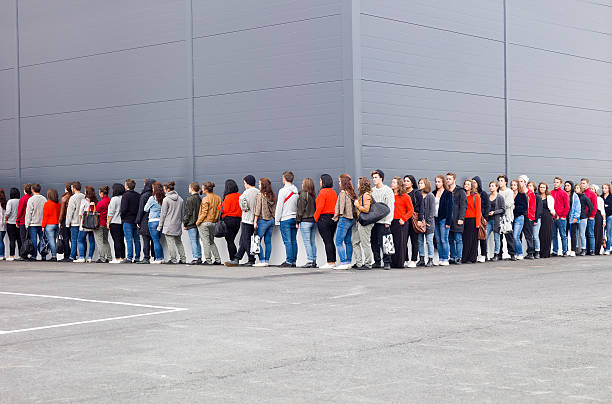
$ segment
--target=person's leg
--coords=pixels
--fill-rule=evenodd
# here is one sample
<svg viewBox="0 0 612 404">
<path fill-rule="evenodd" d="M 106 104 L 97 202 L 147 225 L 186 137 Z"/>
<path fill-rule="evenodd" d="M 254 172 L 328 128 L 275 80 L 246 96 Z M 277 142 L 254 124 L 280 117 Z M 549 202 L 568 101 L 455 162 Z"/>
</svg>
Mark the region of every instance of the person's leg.
<svg viewBox="0 0 612 404">
<path fill-rule="evenodd" d="M 105 257 L 102 255 L 106 252 L 104 250 L 102 236 L 103 238 L 103 227 L 99 228 L 94 230 L 93 233 L 95 242 L 98 247 L 99 258 L 97 259 L 100 261 L 104 261 Z"/>
<path fill-rule="evenodd" d="M 565 233 L 567 229 L 561 229 L 560 226 L 560 219 L 554 219 L 553 222 L 552 246 L 552 253 L 553 255 L 557 255 L 559 250 L 559 246 L 558 239 L 564 231 Z"/>
<path fill-rule="evenodd" d="M 89 253 L 88 258 L 91 260 L 93 258 L 95 249 L 96 247 L 95 239 L 92 231 L 91 231 L 89 232 L 88 233 L 89 249 Z"/>
<path fill-rule="evenodd" d="M 6 231 L 0 231 L 0 259 L 5 259 L 5 244 L 4 240 L 6 233 Z"/>
<path fill-rule="evenodd" d="M 27 239 L 29 232 L 25 225 L 20 225 L 19 228 L 19 234 L 22 246 L 24 244 L 26 239 Z M 29 254 L 26 255 L 21 257 L 23 259 L 29 259 Z"/>
<path fill-rule="evenodd" d="M 342 265 L 346 264 L 347 260 L 347 251 L 343 243 L 345 239 L 347 233 L 350 229 L 349 224 L 349 220 L 341 216 L 338 221 L 337 231 L 335 237 L 335 244 L 338 255 L 340 259 L 340 264 Z"/>
<path fill-rule="evenodd" d="M 80 231 L 78 226 L 71 226 L 70 228 L 71 244 L 70 259 L 72 260 L 76 259 L 78 247 L 78 236 Z"/>
<path fill-rule="evenodd" d="M 208 228 L 207 234 L 211 252 L 214 259 L 213 263 L 218 264 L 222 263 L 221 262 L 220 254 L 217 246 L 216 245 L 214 235 L 214 231 L 215 223 L 210 222 L 206 222 L 208 223 L 205 223 L 207 230 Z"/>
<path fill-rule="evenodd" d="M 336 255 L 335 246 L 333 239 L 334 228 L 335 222 L 329 218 L 329 215 L 321 215 L 317 224 L 317 226 L 325 247 L 327 263 L 334 263 L 336 259 Z"/>
<path fill-rule="evenodd" d="M 227 227 L 228 231 L 228 234 L 225 238 L 229 255 L 230 258 L 235 256 L 237 252 L 237 248 L 235 244 L 235 238 L 238 232 L 239 228 L 239 221 L 237 222 L 230 218 L 226 218 Z"/>
<path fill-rule="evenodd" d="M 605 230 L 606 238 L 606 251 L 609 251 L 608 252 L 612 250 L 612 215 L 606 218 L 606 228 L 605 226 L 606 232 Z"/>
<path fill-rule="evenodd" d="M 521 235 L 524 223 L 524 216 L 520 216 L 515 218 L 513 226 L 514 247 L 517 255 L 522 257 L 523 251 L 521 239 Z"/>
<path fill-rule="evenodd" d="M 123 223 L 123 229 L 126 243 L 127 247 L 127 260 L 131 262 L 134 258 L 134 237 L 131 224 L 129 223 Z"/>
<path fill-rule="evenodd" d="M 271 256 L 272 246 L 272 237 L 274 226 L 274 219 L 272 219 L 265 222 L 264 227 L 265 231 L 264 236 L 264 243 L 266 247 L 264 258 L 264 262 L 265 260 L 268 264 Z"/>
<path fill-rule="evenodd" d="M 254 233 L 254 225 L 250 224 L 245 224 L 241 232 L 245 234 L 245 237 L 244 239 L 246 254 L 248 258 L 248 263 L 250 264 L 254 264 L 255 262 L 255 258 L 254 254 L 251 253 L 251 239 Z"/>
<path fill-rule="evenodd" d="M 166 242 L 168 247 L 168 261 L 166 262 L 178 263 L 179 260 L 177 252 L 176 239 L 174 236 L 169 235 L 165 235 Z"/>
<path fill-rule="evenodd" d="M 541 217 L 536 223 L 533 229 L 533 240 L 535 252 L 540 252 L 540 239 L 539 234 L 541 227 Z"/>
<path fill-rule="evenodd" d="M 184 250 L 184 246 L 182 242 L 181 236 L 180 235 L 178 236 L 172 236 L 174 239 L 175 248 L 176 248 L 179 259 L 179 263 L 186 263 L 186 255 Z"/>
<path fill-rule="evenodd" d="M 240 235 L 239 240 L 238 249 L 234 257 L 230 257 L 230 260 L 236 259 L 234 260 L 240 261 L 244 255 L 244 254 L 248 252 L 250 244 L 250 236 L 247 235 L 245 226 L 248 224 L 242 222 L 240 225 Z M 248 245 L 244 240 L 249 236 Z"/>
<path fill-rule="evenodd" d="M 377 224 L 373 224 L 371 235 L 371 245 L 373 254 L 374 264 L 376 266 L 381 265 L 381 257 L 382 237 L 381 228 L 385 225 L 376 223 Z"/>
<path fill-rule="evenodd" d="M 7 230 L 9 238 L 9 257 L 14 258 L 16 253 L 15 252 L 16 243 L 18 239 L 18 235 L 17 228 L 15 224 L 7 224 Z"/>
<path fill-rule="evenodd" d="M 458 259 L 461 259 L 463 255 L 463 234 L 460 232 L 456 232 L 455 235 L 455 241 Z"/>
<path fill-rule="evenodd" d="M 580 220 L 579 228 L 580 242 L 580 247 L 582 251 L 582 252 L 586 252 L 587 244 L 586 246 L 587 240 L 586 231 L 587 229 L 588 219 L 585 218 Z"/>
<path fill-rule="evenodd" d="M 289 263 L 295 265 L 297 261 L 298 246 L 297 243 L 297 234 L 296 219 L 295 218 L 287 220 L 289 221 L 290 240 L 291 248 L 291 255 Z"/>
<path fill-rule="evenodd" d="M 148 222 L 149 231 L 154 245 L 155 257 L 155 261 L 159 261 L 164 259 L 164 255 L 163 250 L 160 239 L 160 233 L 157 229 L 158 222 Z"/>
<path fill-rule="evenodd" d="M 142 243 L 143 260 L 150 260 L 151 256 L 151 247 L 150 249 L 151 243 L 151 239 L 150 235 L 143 234 L 143 235 L 139 236 L 142 237 Z M 137 232 L 136 235 L 137 239 L 139 237 Z"/>
<path fill-rule="evenodd" d="M 374 259 L 373 254 L 371 243 L 372 228 L 374 227 L 374 224 L 369 224 L 369 225 L 361 227 L 360 234 L 359 236 L 361 241 L 361 245 L 363 256 L 363 265 L 367 266 L 367 267 L 371 268 L 374 263 Z"/>
<path fill-rule="evenodd" d="M 310 263 L 315 261 L 313 254 L 312 247 L 311 238 L 311 234 L 313 231 L 313 227 L 314 223 L 310 222 L 301 222 L 300 225 L 300 233 L 302 237 L 305 250 L 307 258 L 307 262 Z"/>
<path fill-rule="evenodd" d="M 355 262 L 354 266 L 359 267 L 363 266 L 364 261 L 361 247 L 361 241 L 360 234 L 362 226 L 357 222 L 354 227 L 354 233 L 352 239 L 353 253 L 353 257 L 352 257 Z"/>
<path fill-rule="evenodd" d="M 85 241 L 86 235 L 84 231 L 79 231 L 77 240 L 78 252 L 78 256 L 81 260 L 86 258 L 86 248 Z"/>
<path fill-rule="evenodd" d="M 587 229 L 588 247 L 589 253 L 594 253 L 595 249 L 595 236 L 594 232 L 595 220 L 590 218 L 587 221 Z"/>
<path fill-rule="evenodd" d="M 567 225 L 567 223 L 566 219 L 559 219 L 560 226 L 560 230 L 565 229 L 562 231 L 560 231 L 561 235 L 561 243 L 562 251 L 564 255 L 567 253 L 567 234 L 565 230 L 566 229 Z"/>
<path fill-rule="evenodd" d="M 190 241 L 190 243 L 192 254 L 193 259 L 196 260 L 200 259 L 201 261 L 201 248 L 199 240 L 198 229 L 196 228 L 192 228 L 187 230 Z"/>
<path fill-rule="evenodd" d="M 203 252 L 202 261 L 210 264 L 213 262 L 213 258 L 211 256 L 212 250 L 211 252 L 210 240 L 208 236 L 208 232 L 207 230 L 206 223 L 202 223 L 198 226 L 198 230 L 202 245 Z"/>
<path fill-rule="evenodd" d="M 439 242 L 441 245 L 444 251 L 443 258 L 443 260 L 448 262 L 450 255 L 450 249 L 449 238 L 450 228 L 446 228 L 446 219 L 441 220 L 441 239 Z"/>
<path fill-rule="evenodd" d="M 141 250 L 141 246 L 140 237 L 138 233 L 138 229 L 136 224 L 131 224 L 132 231 L 134 243 L 134 258 L 135 262 L 140 260 Z"/>
<path fill-rule="evenodd" d="M 458 258 L 457 255 L 458 254 L 457 249 L 457 244 L 455 238 L 455 236 L 457 233 L 453 231 L 449 231 L 448 235 L 449 249 L 449 253 L 450 253 L 449 257 L 451 260 L 455 260 Z"/>
<path fill-rule="evenodd" d="M 418 241 L 418 252 L 420 257 L 423 258 L 425 257 L 425 234 L 421 233 L 417 235 Z"/>
<path fill-rule="evenodd" d="M 52 258 L 57 259 L 56 238 L 58 229 L 58 225 L 48 225 L 45 227 L 45 231 L 49 244 Z"/>
<path fill-rule="evenodd" d="M 526 240 L 527 248 L 527 253 L 532 256 L 535 252 L 534 243 L 534 222 L 528 219 L 527 215 L 524 215 L 524 221 L 523 232 Z"/>
<path fill-rule="evenodd" d="M 349 221 L 349 226 L 344 239 L 344 242 L 346 250 L 346 260 L 345 264 L 350 265 L 352 261 L 353 250 L 352 239 L 353 231 L 353 227 L 355 222 L 354 218 L 347 221 Z"/>
<path fill-rule="evenodd" d="M 291 244 L 289 226 L 288 220 L 285 220 L 280 222 L 280 230 L 283 243 L 285 248 L 286 256 L 285 262 L 290 263 L 289 261 L 291 258 L 291 253 L 292 255 L 291 248 Z"/>
<path fill-rule="evenodd" d="M 31 240 L 34 247 L 34 252 L 31 257 L 35 260 L 37 259 L 38 252 L 37 254 L 38 248 L 38 240 L 37 238 L 38 234 L 37 230 L 35 226 L 31 226 L 28 228 L 29 234 L 30 240 Z"/>
<path fill-rule="evenodd" d="M 444 248 L 443 248 L 441 239 L 442 227 L 441 223 L 436 217 L 434 220 L 434 235 L 437 241 L 438 245 L 438 252 L 439 260 L 441 261 L 443 260 L 443 256 Z"/>
<path fill-rule="evenodd" d="M 500 240 L 501 239 L 500 234 L 499 232 L 494 232 L 494 250 L 496 255 L 498 255 L 500 252 L 501 251 L 500 246 L 501 245 Z"/>
</svg>

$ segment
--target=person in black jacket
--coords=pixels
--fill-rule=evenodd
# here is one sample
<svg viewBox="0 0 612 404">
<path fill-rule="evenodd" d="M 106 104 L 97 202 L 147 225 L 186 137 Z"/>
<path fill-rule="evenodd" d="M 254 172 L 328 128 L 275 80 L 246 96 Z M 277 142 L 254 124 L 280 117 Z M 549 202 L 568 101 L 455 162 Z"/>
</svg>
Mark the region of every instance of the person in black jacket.
<svg viewBox="0 0 612 404">
<path fill-rule="evenodd" d="M 414 212 L 418 217 L 419 222 L 423 220 L 423 196 L 421 191 L 417 189 L 418 185 L 414 176 L 410 175 L 406 175 L 403 179 L 404 185 L 406 192 L 410 197 L 412 201 Z M 409 268 L 413 268 L 417 267 L 417 258 L 419 254 L 419 245 L 418 236 L 419 234 L 415 230 L 411 220 L 408 226 L 408 238 L 411 244 L 411 248 L 407 250 L 411 253 L 407 256 L 409 262 L 407 266 Z M 420 267 L 425 265 L 424 257 L 420 256 L 418 263 Z"/>
<path fill-rule="evenodd" d="M 139 210 L 135 222 L 139 228 L 138 233 L 142 238 L 143 261 L 142 259 L 138 264 L 150 264 L 151 253 L 155 259 L 153 241 L 150 234 L 148 224 L 148 213 L 143 210 L 148 200 L 152 195 L 152 184 L 156 181 L 153 179 L 144 179 L 144 187 L 139 200 Z"/>
<path fill-rule="evenodd" d="M 513 209 L 514 216 L 513 231 L 515 250 L 517 256 L 512 259 L 515 260 L 523 260 L 523 249 L 521 239 L 522 230 L 525 224 L 525 218 L 528 212 L 528 201 L 524 190 L 520 189 L 518 180 L 511 180 L 511 188 L 514 193 L 514 211 Z"/>
<path fill-rule="evenodd" d="M 580 183 L 575 184 L 575 192 L 578 196 L 580 201 L 581 206 L 581 210 L 579 226 L 579 234 L 580 248 L 577 248 L 576 255 L 582 256 L 586 256 L 587 243 L 587 239 L 586 232 L 587 228 L 588 220 L 594 208 L 592 203 L 588 197 L 584 193 L 584 189 Z"/>
<path fill-rule="evenodd" d="M 444 175 L 438 175 L 435 180 L 435 184 L 436 190 L 434 191 L 435 201 L 434 221 L 435 225 L 435 236 L 437 243 L 439 261 L 439 265 L 444 266 L 449 266 L 449 243 L 448 236 L 451 224 L 453 218 L 454 204 L 452 193 L 448 189 Z"/>
<path fill-rule="evenodd" d="M 449 264 L 461 264 L 461 259 L 463 252 L 463 238 L 462 240 L 464 225 L 465 215 L 467 208 L 467 196 L 464 189 L 456 186 L 456 174 L 450 171 L 446 176 L 446 183 L 450 192 L 453 194 L 453 219 L 451 225 L 449 234 L 450 256 Z"/>
<path fill-rule="evenodd" d="M 488 193 L 483 189 L 482 184 L 482 180 L 478 175 L 472 178 L 477 183 L 478 187 L 477 192 L 479 193 L 481 200 L 481 206 L 482 218 L 488 220 L 491 208 L 491 204 Z M 486 239 L 484 240 L 480 240 L 480 254 L 477 258 L 478 262 L 486 262 L 488 254 L 487 241 Z M 481 225 L 480 223 L 477 223 L 477 227 Z"/>
<path fill-rule="evenodd" d="M 140 200 L 140 195 L 136 192 L 134 190 L 136 183 L 133 179 L 127 179 L 125 183 L 126 191 L 122 196 L 120 212 L 122 220 L 122 224 L 127 246 L 127 258 L 120 263 L 126 263 L 139 262 L 141 245 L 140 244 L 140 238 L 138 235 L 138 229 L 136 223 L 136 219 L 138 215 Z"/>
<path fill-rule="evenodd" d="M 192 253 L 193 260 L 188 265 L 200 265 L 202 262 L 202 250 L 198 230 L 196 224 L 201 203 L 200 190 L 201 188 L 199 182 L 194 182 L 189 185 L 189 191 L 190 195 L 185 202 L 185 209 L 183 222 L 184 228 L 188 232 Z"/>
</svg>

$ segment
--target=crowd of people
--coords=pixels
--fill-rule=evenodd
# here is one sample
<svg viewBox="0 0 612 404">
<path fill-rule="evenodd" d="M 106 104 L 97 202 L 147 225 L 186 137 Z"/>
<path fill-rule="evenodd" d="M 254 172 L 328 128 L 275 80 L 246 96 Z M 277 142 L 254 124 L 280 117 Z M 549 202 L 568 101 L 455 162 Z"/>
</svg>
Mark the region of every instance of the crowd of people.
<svg viewBox="0 0 612 404">
<path fill-rule="evenodd" d="M 396 268 L 501 261 L 505 243 L 508 260 L 516 260 L 571 256 L 610 254 L 612 235 L 612 197 L 610 184 L 594 185 L 586 177 L 575 183 L 555 177 L 552 191 L 546 182 L 535 183 L 524 175 L 509 182 L 505 175 L 500 175 L 485 188 L 480 178 L 467 179 L 459 186 L 454 172 L 436 176 L 433 185 L 428 178 L 393 177 L 388 187 L 383 170 L 374 170 L 369 177 L 359 177 L 356 190 L 350 175 L 343 174 L 338 177 L 339 192 L 334 191 L 334 179 L 328 174 L 320 175 L 318 195 L 313 178 L 303 178 L 300 191 L 294 184 L 294 174 L 289 170 L 282 174 L 283 187 L 275 194 L 269 178 L 243 177 L 243 193 L 233 179 L 226 180 L 222 196 L 216 194 L 214 182 L 190 183 L 186 201 L 175 191 L 175 182 L 162 183 L 148 178 L 141 193 L 135 192 L 136 182 L 131 179 L 96 189 L 76 181 L 66 183 L 63 195 L 50 188 L 43 197 L 40 184 L 24 184 L 23 196 L 18 188 L 11 188 L 8 197 L 0 187 L 0 260 L 57 260 L 60 253 L 65 262 L 92 262 L 97 248 L 97 263 L 137 264 L 187 264 L 187 259 L 181 237 L 184 229 L 188 233 L 193 258 L 189 265 L 222 265 L 216 239 L 224 237 L 229 255 L 226 266 L 238 266 L 246 255 L 246 266 L 270 266 L 273 228 L 279 225 L 286 257 L 280 267 L 295 267 L 298 253 L 297 232 L 301 233 L 307 260 L 305 268 L 319 268 L 315 235 L 318 230 L 325 247 L 325 263 L 321 268 L 348 269 Z M 167 243 L 167 258 L 161 243 L 163 238 Z M 3 241 L 8 234 L 8 257 Z M 434 252 L 437 248 L 438 260 L 434 265 Z M 113 242 L 113 252 L 109 242 L 109 232 Z M 493 249 L 488 248 L 491 236 Z"/>
</svg>

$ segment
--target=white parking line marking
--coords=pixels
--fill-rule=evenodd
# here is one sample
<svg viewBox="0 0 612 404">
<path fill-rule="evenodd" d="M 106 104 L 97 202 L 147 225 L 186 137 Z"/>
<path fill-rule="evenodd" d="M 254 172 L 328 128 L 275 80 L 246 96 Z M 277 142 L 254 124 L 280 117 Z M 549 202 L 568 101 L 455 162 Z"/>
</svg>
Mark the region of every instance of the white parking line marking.
<svg viewBox="0 0 612 404">
<path fill-rule="evenodd" d="M 98 319 L 67 323 L 21 329 L 2 331 L 0 331 L 0 335 L 10 334 L 47 329 L 64 327 L 78 325 L 111 321 L 132 318 L 178 312 L 188 310 L 187 308 L 168 307 L 142 304 L 97 300 L 60 296 L 22 293 L 8 292 L 0 292 L 3 295 L 8 295 L 57 299 L 95 303 L 108 304 L 148 308 L 161 309 L 163 310 L 147 313 L 129 315 Z"/>
</svg>

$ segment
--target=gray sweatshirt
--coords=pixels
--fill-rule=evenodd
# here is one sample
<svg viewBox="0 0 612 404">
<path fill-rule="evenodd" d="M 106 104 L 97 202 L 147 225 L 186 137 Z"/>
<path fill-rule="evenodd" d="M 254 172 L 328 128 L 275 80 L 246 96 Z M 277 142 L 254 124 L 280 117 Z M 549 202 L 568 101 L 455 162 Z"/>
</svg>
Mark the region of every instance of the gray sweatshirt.
<svg viewBox="0 0 612 404">
<path fill-rule="evenodd" d="M 427 224 L 426 229 L 426 234 L 433 234 L 435 229 L 434 225 L 434 221 L 435 205 L 436 203 L 434 194 L 430 192 L 425 196 L 423 198 L 423 217 Z"/>
<path fill-rule="evenodd" d="M 278 194 L 275 215 L 275 222 L 278 226 L 282 220 L 283 221 L 296 218 L 297 211 L 298 191 L 295 185 L 291 184 L 287 184 L 282 188 L 280 189 Z M 293 191 L 293 195 L 285 202 L 284 202 L 291 193 Z"/>
<path fill-rule="evenodd" d="M 514 219 L 514 212 L 513 214 L 514 206 L 514 195 L 512 189 L 511 189 L 507 187 L 504 191 L 499 190 L 498 193 L 500 195 L 504 198 L 505 206 L 505 216 L 511 223 Z"/>
<path fill-rule="evenodd" d="M 43 195 L 34 195 L 28 199 L 26 208 L 25 221 L 25 227 L 36 226 L 42 226 L 43 214 L 43 207 L 47 200 Z"/>
<path fill-rule="evenodd" d="M 81 222 L 79 208 L 80 210 L 81 203 L 84 198 L 85 197 L 83 193 L 76 193 L 70 197 L 67 208 L 66 215 L 66 226 L 80 226 Z"/>
<path fill-rule="evenodd" d="M 108 209 L 107 217 L 111 217 L 110 224 L 122 224 L 121 216 L 120 211 L 122 196 L 113 196 L 109 204 Z"/>
<path fill-rule="evenodd" d="M 16 224 L 16 220 L 19 201 L 19 199 L 10 199 L 7 203 L 5 215 L 8 217 L 7 220 L 7 224 L 11 224 L 15 225 Z"/>
<path fill-rule="evenodd" d="M 388 206 L 390 210 L 390 213 L 382 219 L 376 223 L 391 224 L 394 213 L 394 207 L 395 197 L 393 191 L 388 185 L 384 185 L 380 188 L 374 187 L 372 191 L 372 196 L 375 202 L 384 204 Z"/>
<path fill-rule="evenodd" d="M 246 190 L 242 193 L 239 199 L 239 204 L 242 210 L 242 222 L 248 224 L 254 224 L 254 211 L 256 196 L 260 192 L 257 188 L 253 187 Z"/>
<path fill-rule="evenodd" d="M 181 236 L 183 228 L 184 206 L 184 200 L 180 197 L 176 191 L 170 191 L 163 199 L 159 223 L 157 229 L 166 235 L 175 236 Z"/>
</svg>

